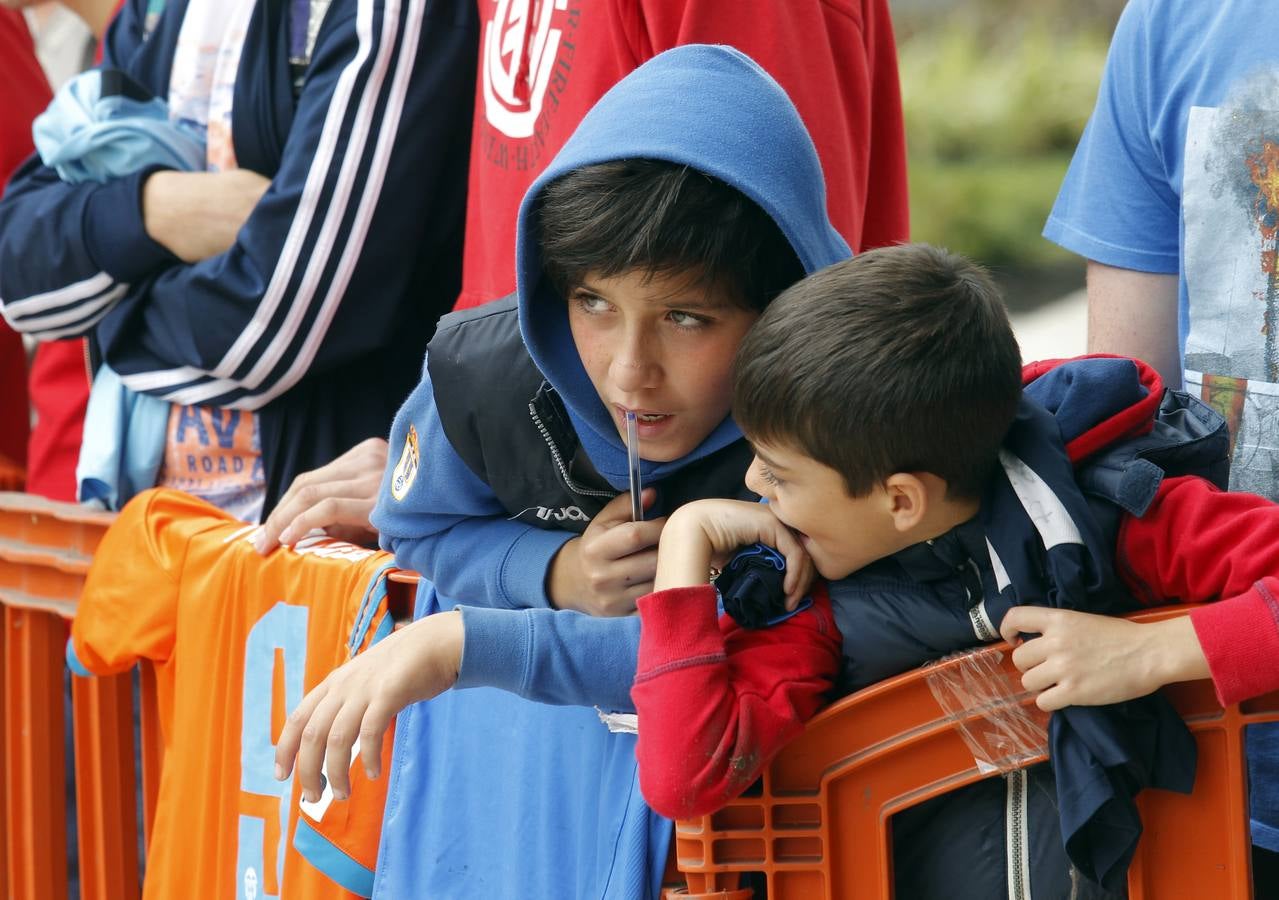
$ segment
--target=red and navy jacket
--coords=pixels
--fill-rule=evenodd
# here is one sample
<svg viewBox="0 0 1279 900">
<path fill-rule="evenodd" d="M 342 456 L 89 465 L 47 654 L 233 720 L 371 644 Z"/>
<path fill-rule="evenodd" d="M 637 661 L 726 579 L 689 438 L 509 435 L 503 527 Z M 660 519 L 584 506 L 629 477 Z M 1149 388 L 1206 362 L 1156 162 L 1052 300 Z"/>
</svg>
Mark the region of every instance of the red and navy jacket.
<svg viewBox="0 0 1279 900">
<path fill-rule="evenodd" d="M 288 0 L 258 0 L 234 88 L 232 132 L 238 165 L 273 179 L 230 251 L 186 265 L 146 235 L 141 206 L 141 188 L 152 168 L 101 184 L 66 184 L 34 156 L 18 172 L 0 204 L 0 305 L 13 327 L 43 340 L 87 334 L 129 387 L 172 401 L 259 411 L 269 508 L 295 474 L 328 461 L 363 437 L 386 434 L 396 407 L 416 382 L 422 354 L 438 316 L 450 307 L 459 285 L 469 128 L 477 37 L 475 4 L 466 0 L 333 0 L 325 14 L 300 88 L 289 63 Z M 187 0 L 170 0 L 150 23 L 147 0 L 128 0 L 106 36 L 103 67 L 122 69 L 156 96 L 165 97 Z"/>
</svg>

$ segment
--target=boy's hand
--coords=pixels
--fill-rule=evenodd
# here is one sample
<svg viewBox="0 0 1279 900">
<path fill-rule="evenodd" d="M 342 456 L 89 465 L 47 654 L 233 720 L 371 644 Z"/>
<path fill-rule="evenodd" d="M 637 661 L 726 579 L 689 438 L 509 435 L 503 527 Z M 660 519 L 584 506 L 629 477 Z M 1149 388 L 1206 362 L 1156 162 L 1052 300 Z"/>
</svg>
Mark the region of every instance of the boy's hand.
<svg viewBox="0 0 1279 900">
<path fill-rule="evenodd" d="M 349 773 L 352 746 L 358 736 L 362 763 L 370 780 L 379 777 L 382 739 L 394 716 L 407 705 L 441 694 L 456 682 L 465 637 L 461 613 L 454 611 L 427 616 L 391 634 L 330 674 L 306 696 L 288 718 L 278 742 L 275 756 L 277 780 L 286 778 L 297 758 L 297 775 L 307 802 L 317 801 L 324 787 L 321 773 L 327 759 L 327 770 L 335 799 L 346 799 L 350 792 Z"/>
<path fill-rule="evenodd" d="M 1040 708 L 1049 711 L 1072 705 L 1103 705 L 1145 696 L 1167 683 L 1209 677 L 1209 669 L 1188 615 L 1152 623 L 1135 623 L 1124 619 L 1053 608 L 1022 606 L 1011 609 L 1001 624 L 1001 635 L 1012 644 L 1019 644 L 1011 659 L 1023 673 L 1022 684 L 1028 690 L 1041 692 L 1035 701 Z M 1040 635 L 1021 642 L 1021 633 Z"/>
<path fill-rule="evenodd" d="M 783 585 L 786 593 L 786 610 L 793 610 L 807 593 L 814 576 L 813 564 L 794 534 L 774 516 L 766 504 L 729 500 L 701 500 L 680 507 L 671 517 L 662 535 L 654 590 L 693 586 L 707 582 L 710 568 L 724 566 L 738 549 L 758 542 L 776 549 L 786 559 L 786 572 Z"/>
<path fill-rule="evenodd" d="M 638 522 L 631 522 L 630 494 L 622 493 L 611 501 L 596 515 L 580 538 L 574 538 L 562 547 L 553 560 L 548 576 L 548 594 L 556 608 L 573 609 L 595 616 L 622 616 L 634 612 L 637 599 L 653 590 L 653 581 L 657 566 L 657 545 L 666 521 L 666 517 Z M 650 508 L 657 494 L 650 487 L 641 494 L 644 508 Z"/>
</svg>

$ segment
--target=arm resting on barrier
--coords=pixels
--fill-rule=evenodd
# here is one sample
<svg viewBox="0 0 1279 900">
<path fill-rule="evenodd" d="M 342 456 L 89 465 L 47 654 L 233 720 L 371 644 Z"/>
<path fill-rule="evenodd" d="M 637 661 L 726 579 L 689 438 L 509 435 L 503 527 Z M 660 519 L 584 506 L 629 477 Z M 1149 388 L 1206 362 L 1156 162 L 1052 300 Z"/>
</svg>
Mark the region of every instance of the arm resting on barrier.
<svg viewBox="0 0 1279 900">
<path fill-rule="evenodd" d="M 642 624 L 639 667 L 632 693 L 639 716 L 638 758 L 643 796 L 657 812 L 674 819 L 710 813 L 741 793 L 756 779 L 771 756 L 796 735 L 825 702 L 841 663 L 841 640 L 824 586 L 815 589 L 813 606 L 769 628 L 748 630 L 717 614 L 714 587 L 705 585 L 664 590 L 640 599 Z"/>
<path fill-rule="evenodd" d="M 1198 477 L 1167 478 L 1150 508 L 1143 517 L 1126 517 L 1120 528 L 1115 567 L 1132 593 L 1148 605 L 1176 602 L 1209 602 L 1190 614 L 1190 624 L 1165 622 L 1139 624 L 1064 611 L 1013 609 L 1000 627 L 1006 639 L 1021 632 L 1042 634 L 1018 648 L 1012 659 L 1026 673 L 1025 687 L 1037 690 L 1052 688 L 1039 698 L 1042 708 L 1107 703 L 1142 695 L 1164 684 L 1211 675 L 1220 701 L 1225 705 L 1279 688 L 1279 549 L 1279 505 L 1253 494 L 1224 492 Z"/>
<path fill-rule="evenodd" d="M 437 696 L 455 683 L 462 650 L 462 621 L 459 613 L 448 612 L 426 617 L 396 631 L 329 674 L 318 686 L 307 694 L 286 720 L 275 751 L 276 777 L 283 780 L 293 768 L 295 757 L 304 799 L 315 803 L 323 792 L 322 770 L 327 760 L 334 796 L 341 801 L 350 795 L 349 773 L 352 747 L 359 738 L 361 759 L 368 777 L 375 780 L 381 773 L 382 740 L 394 717 L 407 705 Z"/>
<path fill-rule="evenodd" d="M 387 462 L 370 522 L 380 536 L 380 547 L 395 554 L 397 565 L 422 573 L 443 595 L 472 605 L 506 609 L 546 608 L 551 604 L 545 589 L 545 576 L 556 553 L 575 535 L 566 531 L 537 528 L 511 519 L 491 487 L 472 471 L 451 444 L 443 426 L 428 369 L 424 366 L 422 379 L 395 417 L 390 435 Z M 418 475 L 421 466 L 429 466 L 430 478 Z"/>
</svg>

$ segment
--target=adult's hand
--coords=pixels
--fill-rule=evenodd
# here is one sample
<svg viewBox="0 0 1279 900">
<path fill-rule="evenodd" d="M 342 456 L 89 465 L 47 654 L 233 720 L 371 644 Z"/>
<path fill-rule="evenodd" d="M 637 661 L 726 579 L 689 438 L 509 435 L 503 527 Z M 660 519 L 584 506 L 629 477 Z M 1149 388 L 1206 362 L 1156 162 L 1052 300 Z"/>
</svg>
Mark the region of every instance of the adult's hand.
<svg viewBox="0 0 1279 900">
<path fill-rule="evenodd" d="M 183 172 L 168 170 L 157 171 L 148 177 L 143 188 L 143 214 L 146 231 L 151 238 L 187 263 L 193 263 L 225 252 L 233 246 L 239 232 L 271 183 L 269 179 L 244 168 L 220 172 Z"/>
<path fill-rule="evenodd" d="M 564 545 L 554 559 L 547 577 L 548 594 L 556 608 L 571 609 L 598 616 L 622 616 L 634 612 L 638 598 L 652 591 L 657 562 L 657 546 L 666 517 L 632 523 L 630 495 L 624 492 L 608 503 L 595 517 L 580 538 L 574 538 Z M 657 494 L 651 489 L 645 489 L 642 495 L 644 509 L 650 507 Z"/>
<path fill-rule="evenodd" d="M 264 555 L 281 544 L 291 545 L 314 529 L 321 529 L 331 536 L 359 544 L 375 544 L 378 536 L 369 521 L 378 493 L 388 454 L 387 442 L 380 438 L 368 438 L 321 468 L 297 476 L 255 538 L 255 548 Z"/>
<path fill-rule="evenodd" d="M 1016 644 L 1021 633 L 1039 635 L 1020 642 L 1012 655 L 1012 662 L 1023 672 L 1022 683 L 1027 690 L 1040 692 L 1035 702 L 1041 709 L 1050 711 L 1073 705 L 1103 705 L 1140 697 L 1172 682 L 1208 677 L 1209 669 L 1188 615 L 1151 623 L 1136 623 L 1124 619 L 1052 608 L 1022 606 L 1011 609 L 1001 624 L 1001 636 Z"/>
</svg>

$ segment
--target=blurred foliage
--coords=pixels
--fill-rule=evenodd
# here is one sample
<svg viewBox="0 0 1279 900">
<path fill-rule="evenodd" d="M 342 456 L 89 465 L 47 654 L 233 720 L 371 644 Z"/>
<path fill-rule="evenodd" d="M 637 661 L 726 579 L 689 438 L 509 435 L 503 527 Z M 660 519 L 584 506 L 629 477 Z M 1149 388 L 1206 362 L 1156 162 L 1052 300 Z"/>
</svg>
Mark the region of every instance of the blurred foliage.
<svg viewBox="0 0 1279 900">
<path fill-rule="evenodd" d="M 913 161 L 910 175 L 912 239 L 940 245 L 989 265 L 1018 268 L 1045 266 L 1073 259 L 1073 255 L 1039 236 L 1069 161 L 1069 154 L 1020 159 L 975 159 L 942 164 Z"/>
<path fill-rule="evenodd" d="M 1108 43 L 1107 36 L 1083 33 L 1056 35 L 1041 26 L 1023 31 L 1014 45 L 996 49 L 978 44 L 971 32 L 951 30 L 919 34 L 900 48 L 900 68 L 910 150 L 913 156 L 945 162 L 985 157 L 1022 158 L 1072 151 L 1093 106 Z"/>
<path fill-rule="evenodd" d="M 1013 0 L 898 0 L 893 5 L 899 37 L 899 59 L 910 164 L 913 238 L 938 243 L 995 266 L 1036 267 L 1073 258 L 1039 236 L 1076 144 L 1094 104 L 1108 43 L 1121 3 L 1111 0 L 1038 0 L 1033 5 Z"/>
</svg>

